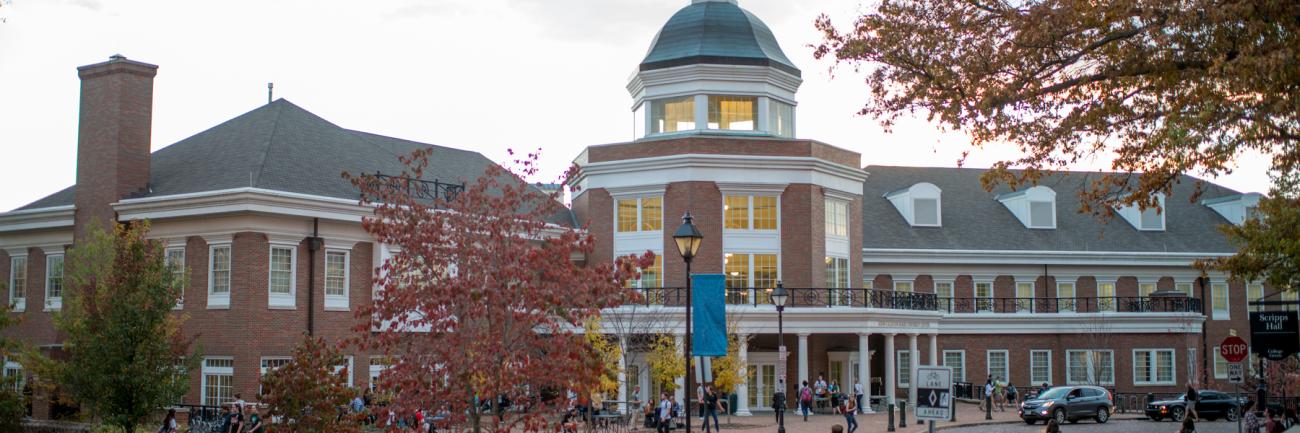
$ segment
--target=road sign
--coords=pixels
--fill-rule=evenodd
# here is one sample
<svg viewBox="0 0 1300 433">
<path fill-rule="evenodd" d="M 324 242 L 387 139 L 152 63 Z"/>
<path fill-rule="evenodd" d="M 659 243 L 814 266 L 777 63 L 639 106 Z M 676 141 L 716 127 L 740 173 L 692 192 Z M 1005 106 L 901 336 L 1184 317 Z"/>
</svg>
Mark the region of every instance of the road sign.
<svg viewBox="0 0 1300 433">
<path fill-rule="evenodd" d="M 919 420 L 946 421 L 950 419 L 953 406 L 952 391 L 952 371 L 951 367 L 927 366 L 917 366 L 916 373 L 917 400 L 915 410 L 915 418 Z"/>
<path fill-rule="evenodd" d="M 1244 340 L 1236 336 L 1229 336 L 1222 341 L 1219 348 L 1221 356 L 1229 363 L 1237 363 L 1242 361 L 1246 358 L 1248 351 L 1248 345 Z"/>
<path fill-rule="evenodd" d="M 1228 383 L 1239 384 L 1243 383 L 1243 377 L 1244 377 L 1242 364 L 1238 362 L 1230 362 L 1228 365 Z"/>
<path fill-rule="evenodd" d="M 780 345 L 779 348 L 776 377 L 778 381 L 778 385 L 783 385 L 788 383 L 786 375 L 787 375 L 787 364 L 788 366 L 787 357 L 788 353 L 784 345 Z M 785 387 L 780 387 L 779 390 L 784 391 Z"/>
<path fill-rule="evenodd" d="M 1278 312 L 1250 312 L 1251 351 L 1270 360 L 1281 360 L 1292 354 L 1300 352 L 1300 327 L 1298 323 L 1296 311 L 1282 311 Z"/>
</svg>

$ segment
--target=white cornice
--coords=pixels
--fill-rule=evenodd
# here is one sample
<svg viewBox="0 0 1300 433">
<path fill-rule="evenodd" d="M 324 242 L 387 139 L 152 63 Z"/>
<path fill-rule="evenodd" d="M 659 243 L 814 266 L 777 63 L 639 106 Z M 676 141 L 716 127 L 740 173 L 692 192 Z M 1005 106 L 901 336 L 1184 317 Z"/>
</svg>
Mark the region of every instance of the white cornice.
<svg viewBox="0 0 1300 433">
<path fill-rule="evenodd" d="M 360 222 L 363 217 L 373 215 L 373 208 L 359 205 L 357 200 L 352 200 L 255 188 L 239 188 L 225 190 L 121 200 L 113 205 L 121 220 L 153 219 L 247 212 L 287 215 L 355 222 Z"/>
<path fill-rule="evenodd" d="M 1195 253 L 1161 252 L 1101 251 L 975 250 L 863 248 L 863 261 L 868 264 L 915 263 L 942 264 L 1036 264 L 1059 265 L 1103 265 L 1136 266 L 1191 266 L 1196 259 L 1231 256 L 1231 253 L 1215 253 L 1211 252 Z"/>
<path fill-rule="evenodd" d="M 1199 333 L 1204 317 L 1198 313 L 1097 313 L 1005 314 L 990 313 L 984 314 L 946 314 L 938 325 L 941 334 L 1011 334 L 1124 333 L 1159 334 L 1176 333 Z"/>
<path fill-rule="evenodd" d="M 649 195 L 662 195 L 666 190 L 666 184 L 661 183 L 650 184 L 631 186 L 606 188 L 606 191 L 614 198 Z"/>
<path fill-rule="evenodd" d="M 74 205 L 61 206 L 35 209 L 18 210 L 4 213 L 0 213 L 0 232 L 5 232 L 69 227 L 74 226 Z"/>
<path fill-rule="evenodd" d="M 699 154 L 673 155 L 590 163 L 582 167 L 574 182 L 586 190 L 594 188 L 623 188 L 640 186 L 652 179 L 656 184 L 691 181 L 710 181 L 722 184 L 763 184 L 782 185 L 798 183 L 812 184 L 850 194 L 860 195 L 867 174 L 864 170 L 835 163 L 818 158 L 798 156 L 762 156 Z"/>
<path fill-rule="evenodd" d="M 633 98 L 633 109 L 645 100 L 694 94 L 764 94 L 792 105 L 796 104 L 794 96 L 802 82 L 801 78 L 772 67 L 762 66 L 699 64 L 693 64 L 674 67 L 635 72 L 625 87 Z"/>
</svg>

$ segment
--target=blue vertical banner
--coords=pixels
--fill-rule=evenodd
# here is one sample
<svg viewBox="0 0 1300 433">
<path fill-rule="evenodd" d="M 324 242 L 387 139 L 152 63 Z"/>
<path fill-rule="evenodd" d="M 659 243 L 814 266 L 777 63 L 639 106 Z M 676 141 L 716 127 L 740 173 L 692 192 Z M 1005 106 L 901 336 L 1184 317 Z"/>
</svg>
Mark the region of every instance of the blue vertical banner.
<svg viewBox="0 0 1300 433">
<path fill-rule="evenodd" d="M 692 339 L 692 356 L 726 356 L 728 343 L 726 326 L 725 307 L 725 276 L 721 274 L 692 274 L 692 306 L 693 310 Z"/>
</svg>

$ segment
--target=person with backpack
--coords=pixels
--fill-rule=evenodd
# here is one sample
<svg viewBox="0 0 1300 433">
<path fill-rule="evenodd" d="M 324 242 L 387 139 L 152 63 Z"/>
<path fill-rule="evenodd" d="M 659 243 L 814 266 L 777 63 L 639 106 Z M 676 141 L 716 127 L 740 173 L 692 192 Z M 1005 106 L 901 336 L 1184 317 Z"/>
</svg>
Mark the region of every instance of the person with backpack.
<svg viewBox="0 0 1300 433">
<path fill-rule="evenodd" d="M 808 383 L 805 379 L 802 384 L 803 385 L 800 391 L 800 398 L 799 402 L 801 411 L 805 422 L 808 420 L 808 416 L 813 402 L 813 392 Z"/>
<path fill-rule="evenodd" d="M 178 426 L 176 420 L 176 414 L 175 409 L 169 409 L 167 415 L 163 421 L 158 433 L 178 433 Z"/>
</svg>

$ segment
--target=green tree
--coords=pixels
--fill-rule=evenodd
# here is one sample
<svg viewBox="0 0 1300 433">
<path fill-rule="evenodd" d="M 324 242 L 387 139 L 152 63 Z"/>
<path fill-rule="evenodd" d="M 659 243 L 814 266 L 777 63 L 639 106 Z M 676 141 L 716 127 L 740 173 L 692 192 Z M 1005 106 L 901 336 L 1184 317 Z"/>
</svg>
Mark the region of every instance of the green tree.
<svg viewBox="0 0 1300 433">
<path fill-rule="evenodd" d="M 346 408 L 355 392 L 346 385 L 346 378 L 350 371 L 335 372 L 336 367 L 343 364 L 344 359 L 337 350 L 318 338 L 307 337 L 295 348 L 293 356 L 289 363 L 274 370 L 262 377 L 263 394 L 258 397 L 269 406 L 269 416 L 281 417 L 285 420 L 275 431 L 290 432 L 325 432 L 348 433 L 361 431 L 356 413 L 339 417 L 341 408 Z"/>
<path fill-rule="evenodd" d="M 1274 190 L 1271 197 L 1261 199 L 1258 205 L 1258 218 L 1249 218 L 1241 225 L 1227 225 L 1220 227 L 1229 240 L 1240 246 L 1238 253 L 1229 257 L 1198 262 L 1198 266 L 1204 269 L 1212 268 L 1227 271 L 1235 279 L 1242 281 L 1262 281 L 1274 289 L 1291 291 L 1300 290 L 1300 193 L 1291 181 L 1285 180 Z"/>
<path fill-rule="evenodd" d="M 162 244 L 147 239 L 149 224 L 146 220 L 115 226 L 112 234 L 93 224 L 85 236 L 69 253 L 63 310 L 53 316 L 56 329 L 66 334 L 64 349 L 68 355 L 66 360 L 43 359 L 44 376 L 52 378 L 58 386 L 92 416 L 131 432 L 163 407 L 177 402 L 188 390 L 188 372 L 197 367 L 198 354 L 191 349 L 192 340 L 182 336 L 180 329 L 186 316 L 172 312 L 185 279 L 176 279 L 166 259 Z"/>
<path fill-rule="evenodd" d="M 1099 156 L 1112 159 L 1110 173 L 1097 176 L 1081 195 L 1081 210 L 1110 218 L 1117 206 L 1158 207 L 1157 191 L 1169 194 L 1182 173 L 1193 172 L 1212 177 L 1233 171 L 1237 158 L 1254 152 L 1270 158 L 1272 175 L 1283 180 L 1300 174 L 1300 36 L 1300 2 L 1291 1 L 1123 0 L 1096 2 L 1065 0 L 992 1 L 976 0 L 884 0 L 848 27 L 837 26 L 824 14 L 814 24 L 824 35 L 814 54 L 863 71 L 870 96 L 860 113 L 877 118 L 889 129 L 898 118 L 921 115 L 943 128 L 968 134 L 976 148 L 992 143 L 1008 143 L 1019 147 L 1019 157 L 996 163 L 982 179 L 986 189 L 1004 183 L 1013 187 L 1034 182 L 1048 172 Z M 1229 271 L 1295 263 L 1296 251 L 1249 243 L 1268 240 L 1268 232 L 1295 234 L 1296 199 L 1260 206 L 1264 220 L 1275 221 L 1229 234 L 1246 245 L 1236 261 L 1224 263 Z M 1280 281 L 1295 281 L 1295 266 L 1266 272 Z"/>
<path fill-rule="evenodd" d="M 18 388 L 24 378 L 18 377 L 2 377 L 0 381 L 0 431 L 18 431 L 21 427 L 21 422 L 26 412 L 26 408 L 23 396 Z M 22 360 L 23 345 L 17 340 L 0 336 L 0 360 L 17 358 Z M 11 314 L 11 308 L 7 305 L 0 305 L 0 331 L 15 325 L 19 322 L 19 316 Z M 0 293 L 6 289 L 4 284 L 0 284 Z"/>
</svg>

